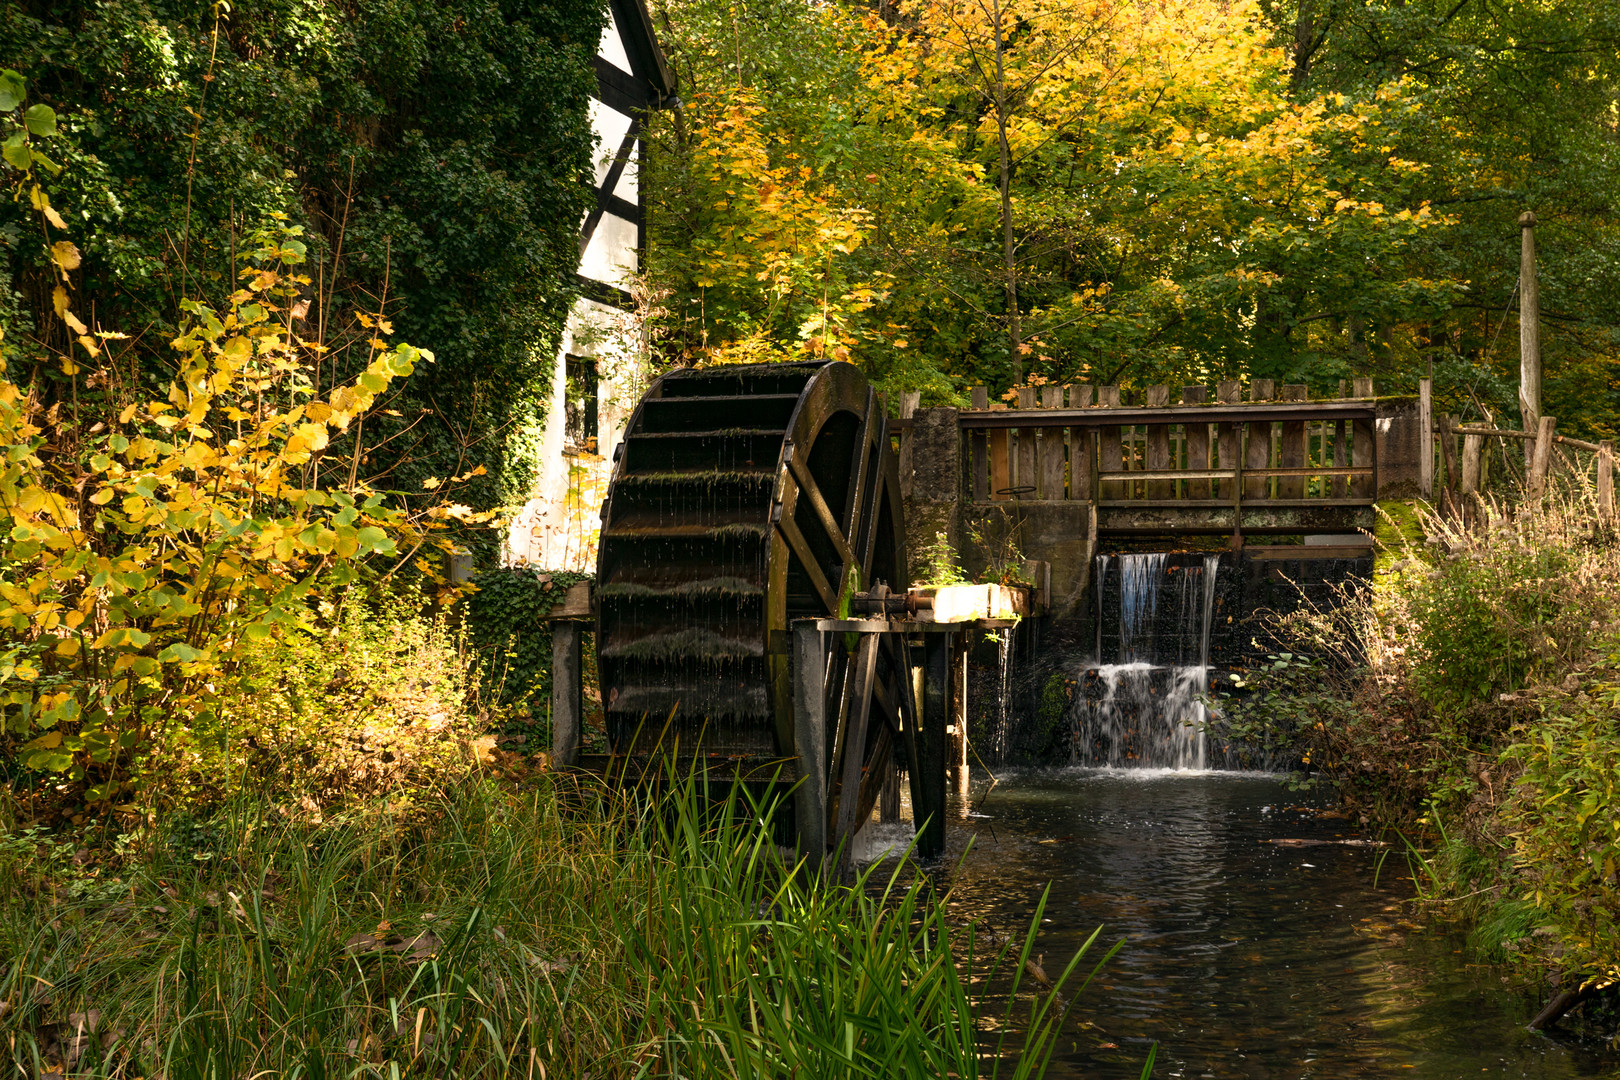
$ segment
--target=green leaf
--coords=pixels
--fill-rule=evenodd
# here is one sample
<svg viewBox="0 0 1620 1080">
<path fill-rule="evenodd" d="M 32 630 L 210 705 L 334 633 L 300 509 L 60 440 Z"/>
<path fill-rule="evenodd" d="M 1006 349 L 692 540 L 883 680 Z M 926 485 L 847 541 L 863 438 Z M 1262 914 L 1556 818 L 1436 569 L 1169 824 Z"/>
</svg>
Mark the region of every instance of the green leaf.
<svg viewBox="0 0 1620 1080">
<path fill-rule="evenodd" d="M 28 170 L 32 163 L 32 156 L 27 144 L 26 134 L 22 131 L 17 131 L 0 146 L 0 156 L 9 164 L 19 170 Z"/>
<path fill-rule="evenodd" d="M 24 114 L 24 122 L 28 131 L 35 136 L 50 136 L 55 134 L 57 130 L 57 116 L 52 108 L 44 104 L 37 104 L 30 107 Z"/>
<path fill-rule="evenodd" d="M 0 72 L 0 112 L 8 112 L 18 107 L 25 98 L 25 83 L 23 78 L 16 70 L 6 69 Z"/>
<path fill-rule="evenodd" d="M 164 649 L 158 654 L 158 660 L 164 662 L 194 662 L 205 658 L 207 653 L 182 642 L 174 642 Z"/>
</svg>

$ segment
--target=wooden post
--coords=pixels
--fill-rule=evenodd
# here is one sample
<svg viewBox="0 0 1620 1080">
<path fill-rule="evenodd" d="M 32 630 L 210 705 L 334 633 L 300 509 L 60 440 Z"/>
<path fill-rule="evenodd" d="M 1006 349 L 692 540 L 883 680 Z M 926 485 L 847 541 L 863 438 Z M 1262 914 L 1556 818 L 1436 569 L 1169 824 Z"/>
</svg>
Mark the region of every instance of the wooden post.
<svg viewBox="0 0 1620 1080">
<path fill-rule="evenodd" d="M 582 719 L 582 624 L 571 620 L 558 620 L 551 623 L 553 639 L 553 660 L 551 698 L 552 742 L 552 764 L 554 768 L 568 768 L 578 764 Z"/>
<path fill-rule="evenodd" d="M 1036 427 L 1022 427 L 1017 430 L 1016 472 L 1012 482 L 1015 487 L 1033 489 L 1016 496 L 1021 499 L 1034 499 L 1038 497 L 1038 481 L 1036 467 Z M 1020 387 L 1018 391 L 1017 407 L 1022 412 L 1030 412 L 1037 408 L 1037 387 Z"/>
<path fill-rule="evenodd" d="M 1145 468 L 1150 471 L 1171 469 L 1169 424 L 1159 423 L 1147 426 L 1145 457 Z M 1174 482 L 1160 480 L 1147 482 L 1146 497 L 1150 499 L 1166 499 L 1174 496 Z M 1157 385 L 1146 388 L 1146 406 L 1161 408 L 1168 406 L 1169 388 L 1163 385 Z"/>
<path fill-rule="evenodd" d="M 1044 500 L 1062 500 L 1065 496 L 1064 486 L 1065 463 L 1067 452 L 1065 441 L 1065 429 L 1060 427 L 1043 427 L 1040 432 L 1038 455 L 1039 459 L 1040 486 L 1038 497 Z M 1042 409 L 1061 409 L 1064 387 L 1057 385 L 1050 385 L 1042 388 Z"/>
<path fill-rule="evenodd" d="M 1441 419 L 1440 430 L 1440 445 L 1446 477 L 1445 488 L 1448 492 L 1460 492 L 1461 478 L 1456 458 L 1456 447 L 1455 420 L 1449 413 Z"/>
<path fill-rule="evenodd" d="M 1534 442 L 1528 479 L 1528 488 L 1531 496 L 1539 496 L 1544 493 L 1555 439 L 1556 417 L 1541 416 L 1538 424 L 1537 437 Z"/>
<path fill-rule="evenodd" d="M 858 820 L 861 783 L 880 634 L 862 632 L 853 664 L 853 693 L 850 710 L 844 721 L 847 729 L 840 741 L 844 747 L 841 779 L 838 797 L 836 825 L 831 838 L 840 848 L 836 877 L 841 880 L 852 863 L 854 837 L 864 823 Z"/>
<path fill-rule="evenodd" d="M 1069 498 L 1074 499 L 1091 499 L 1097 497 L 1091 486 L 1091 478 L 1094 462 L 1094 432 L 1092 428 L 1076 426 L 1069 430 Z M 1074 409 L 1091 407 L 1093 387 L 1088 384 L 1076 384 L 1069 388 L 1069 408 Z"/>
<path fill-rule="evenodd" d="M 1539 291 L 1534 230 L 1537 220 L 1534 212 L 1526 212 L 1518 218 L 1521 229 L 1520 324 L 1521 379 L 1519 394 L 1522 421 L 1521 430 L 1528 432 L 1538 431 L 1541 402 L 1541 380 L 1542 374 L 1539 323 Z M 1532 465 L 1536 444 L 1527 444 L 1527 465 Z"/>
<path fill-rule="evenodd" d="M 1432 500 L 1434 488 L 1434 456 L 1435 452 L 1432 393 L 1432 378 L 1419 378 L 1419 417 L 1420 435 L 1419 470 L 1419 491 L 1424 498 Z"/>
<path fill-rule="evenodd" d="M 1481 486 L 1481 453 L 1484 437 L 1480 435 L 1465 434 L 1462 443 L 1461 477 L 1460 492 L 1465 495 L 1477 493 Z"/>
<path fill-rule="evenodd" d="M 1332 460 L 1335 468 L 1348 468 L 1348 442 L 1345 422 L 1340 420 L 1332 423 L 1333 437 Z M 1331 488 L 1333 498 L 1340 499 L 1347 497 L 1348 488 L 1347 477 L 1339 476 L 1334 478 Z"/>
<path fill-rule="evenodd" d="M 1305 421 L 1286 421 L 1281 424 L 1280 453 L 1281 468 L 1304 468 L 1307 463 L 1307 425 Z M 1305 477 L 1282 477 L 1278 485 L 1279 497 L 1286 499 L 1301 499 L 1305 490 Z M 1302 402 L 1308 400 L 1308 386 L 1301 384 L 1287 384 L 1282 389 L 1282 400 Z"/>
<path fill-rule="evenodd" d="M 1599 444 L 1597 459 L 1597 480 L 1596 493 L 1599 513 L 1602 520 L 1609 521 L 1613 519 L 1615 513 L 1613 484 L 1613 451 L 1611 442 L 1605 440 Z"/>
<path fill-rule="evenodd" d="M 955 733 L 949 757 L 956 772 L 956 782 L 959 793 L 965 797 L 970 785 L 968 731 L 968 647 L 965 635 L 952 635 L 949 717 Z"/>
<path fill-rule="evenodd" d="M 1248 424 L 1245 468 L 1265 470 L 1270 467 L 1273 439 L 1271 421 L 1251 420 Z M 1266 477 L 1246 478 L 1245 500 L 1267 499 L 1270 494 L 1270 479 Z M 1274 393 L 1274 381 L 1267 379 L 1253 379 L 1250 385 L 1250 400 L 1256 402 L 1271 400 Z"/>
<path fill-rule="evenodd" d="M 923 647 L 921 717 L 917 733 L 917 761 L 911 765 L 911 784 L 914 826 L 918 831 L 917 853 L 926 858 L 942 854 L 945 846 L 946 732 L 950 702 L 951 658 L 953 633 L 931 633 L 925 635 Z"/>
<path fill-rule="evenodd" d="M 989 453 L 987 432 L 983 429 L 973 429 L 970 434 L 968 444 L 969 468 L 969 487 L 972 500 L 981 503 L 989 500 Z M 988 407 L 987 389 L 983 386 L 971 388 L 971 408 L 976 411 L 985 411 Z"/>
<path fill-rule="evenodd" d="M 802 855 L 810 859 L 812 868 L 819 867 L 827 848 L 828 783 L 827 748 L 826 647 L 823 633 L 817 630 L 813 621 L 806 620 L 795 625 L 792 631 L 793 714 L 795 747 L 799 783 L 795 790 L 794 816 Z"/>
<path fill-rule="evenodd" d="M 1210 425 L 1199 418 L 1196 412 L 1189 415 L 1185 425 L 1187 452 L 1187 468 L 1193 471 L 1210 469 Z M 1208 400 L 1208 388 L 1201 385 L 1184 387 L 1182 393 L 1182 403 L 1187 404 L 1202 404 Z M 1194 480 L 1187 483 L 1187 497 L 1191 499 L 1206 499 L 1210 497 L 1211 485 L 1209 480 Z"/>
</svg>

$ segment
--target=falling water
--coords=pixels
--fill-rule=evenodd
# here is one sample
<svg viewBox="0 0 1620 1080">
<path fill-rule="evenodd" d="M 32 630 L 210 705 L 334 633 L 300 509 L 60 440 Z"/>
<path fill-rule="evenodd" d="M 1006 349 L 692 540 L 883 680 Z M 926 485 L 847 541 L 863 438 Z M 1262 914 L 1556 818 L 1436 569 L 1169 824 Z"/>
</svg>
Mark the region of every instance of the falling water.
<svg viewBox="0 0 1620 1080">
<path fill-rule="evenodd" d="M 1166 553 L 1118 555 L 1119 634 L 1114 662 L 1104 663 L 1102 616 L 1098 618 L 1097 659 L 1082 669 L 1082 693 L 1075 714 L 1074 758 L 1079 765 L 1200 770 L 1208 766 L 1206 691 L 1209 677 L 1209 648 L 1220 556 L 1205 555 L 1202 566 L 1167 566 Z M 1160 619 L 1161 593 L 1168 577 L 1175 583 L 1174 620 Z M 1097 596 L 1105 597 L 1108 556 L 1099 556 Z"/>
</svg>

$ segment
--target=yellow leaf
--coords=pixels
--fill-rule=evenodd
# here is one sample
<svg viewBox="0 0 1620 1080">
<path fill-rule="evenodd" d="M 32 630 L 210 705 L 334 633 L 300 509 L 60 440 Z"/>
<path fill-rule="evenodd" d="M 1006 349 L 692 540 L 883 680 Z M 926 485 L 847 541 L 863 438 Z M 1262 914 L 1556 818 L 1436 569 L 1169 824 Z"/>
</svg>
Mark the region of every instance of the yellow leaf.
<svg viewBox="0 0 1620 1080">
<path fill-rule="evenodd" d="M 78 269 L 82 262 L 82 256 L 76 245 L 69 241 L 58 241 L 51 247 L 51 259 L 66 272 Z"/>
<path fill-rule="evenodd" d="M 30 200 L 33 207 L 44 215 L 51 225 L 60 229 L 67 229 L 67 223 L 51 205 L 47 196 L 39 186 L 35 185 L 30 192 Z"/>
</svg>

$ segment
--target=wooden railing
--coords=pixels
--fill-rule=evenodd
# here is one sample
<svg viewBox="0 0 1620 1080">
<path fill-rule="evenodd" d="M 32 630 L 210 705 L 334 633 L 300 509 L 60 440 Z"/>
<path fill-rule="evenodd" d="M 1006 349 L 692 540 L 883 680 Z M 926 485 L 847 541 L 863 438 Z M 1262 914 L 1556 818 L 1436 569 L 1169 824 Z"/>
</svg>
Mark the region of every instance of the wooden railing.
<svg viewBox="0 0 1620 1080">
<path fill-rule="evenodd" d="M 971 497 L 978 503 L 1029 500 L 1052 502 L 1091 501 L 1102 507 L 1230 507 L 1241 517 L 1242 507 L 1361 507 L 1376 501 L 1377 454 L 1372 380 L 1357 378 L 1349 396 L 1309 401 L 1305 385 L 1285 385 L 1278 396 L 1271 380 L 1252 380 L 1246 402 L 1239 382 L 1220 382 L 1211 403 L 1207 386 L 1186 387 L 1172 406 L 1168 386 L 1147 387 L 1144 405 L 1123 405 L 1119 387 L 1082 384 L 1019 389 L 1016 407 L 989 403 L 985 388 L 973 388 L 973 409 L 958 415 L 966 440 Z"/>
</svg>

